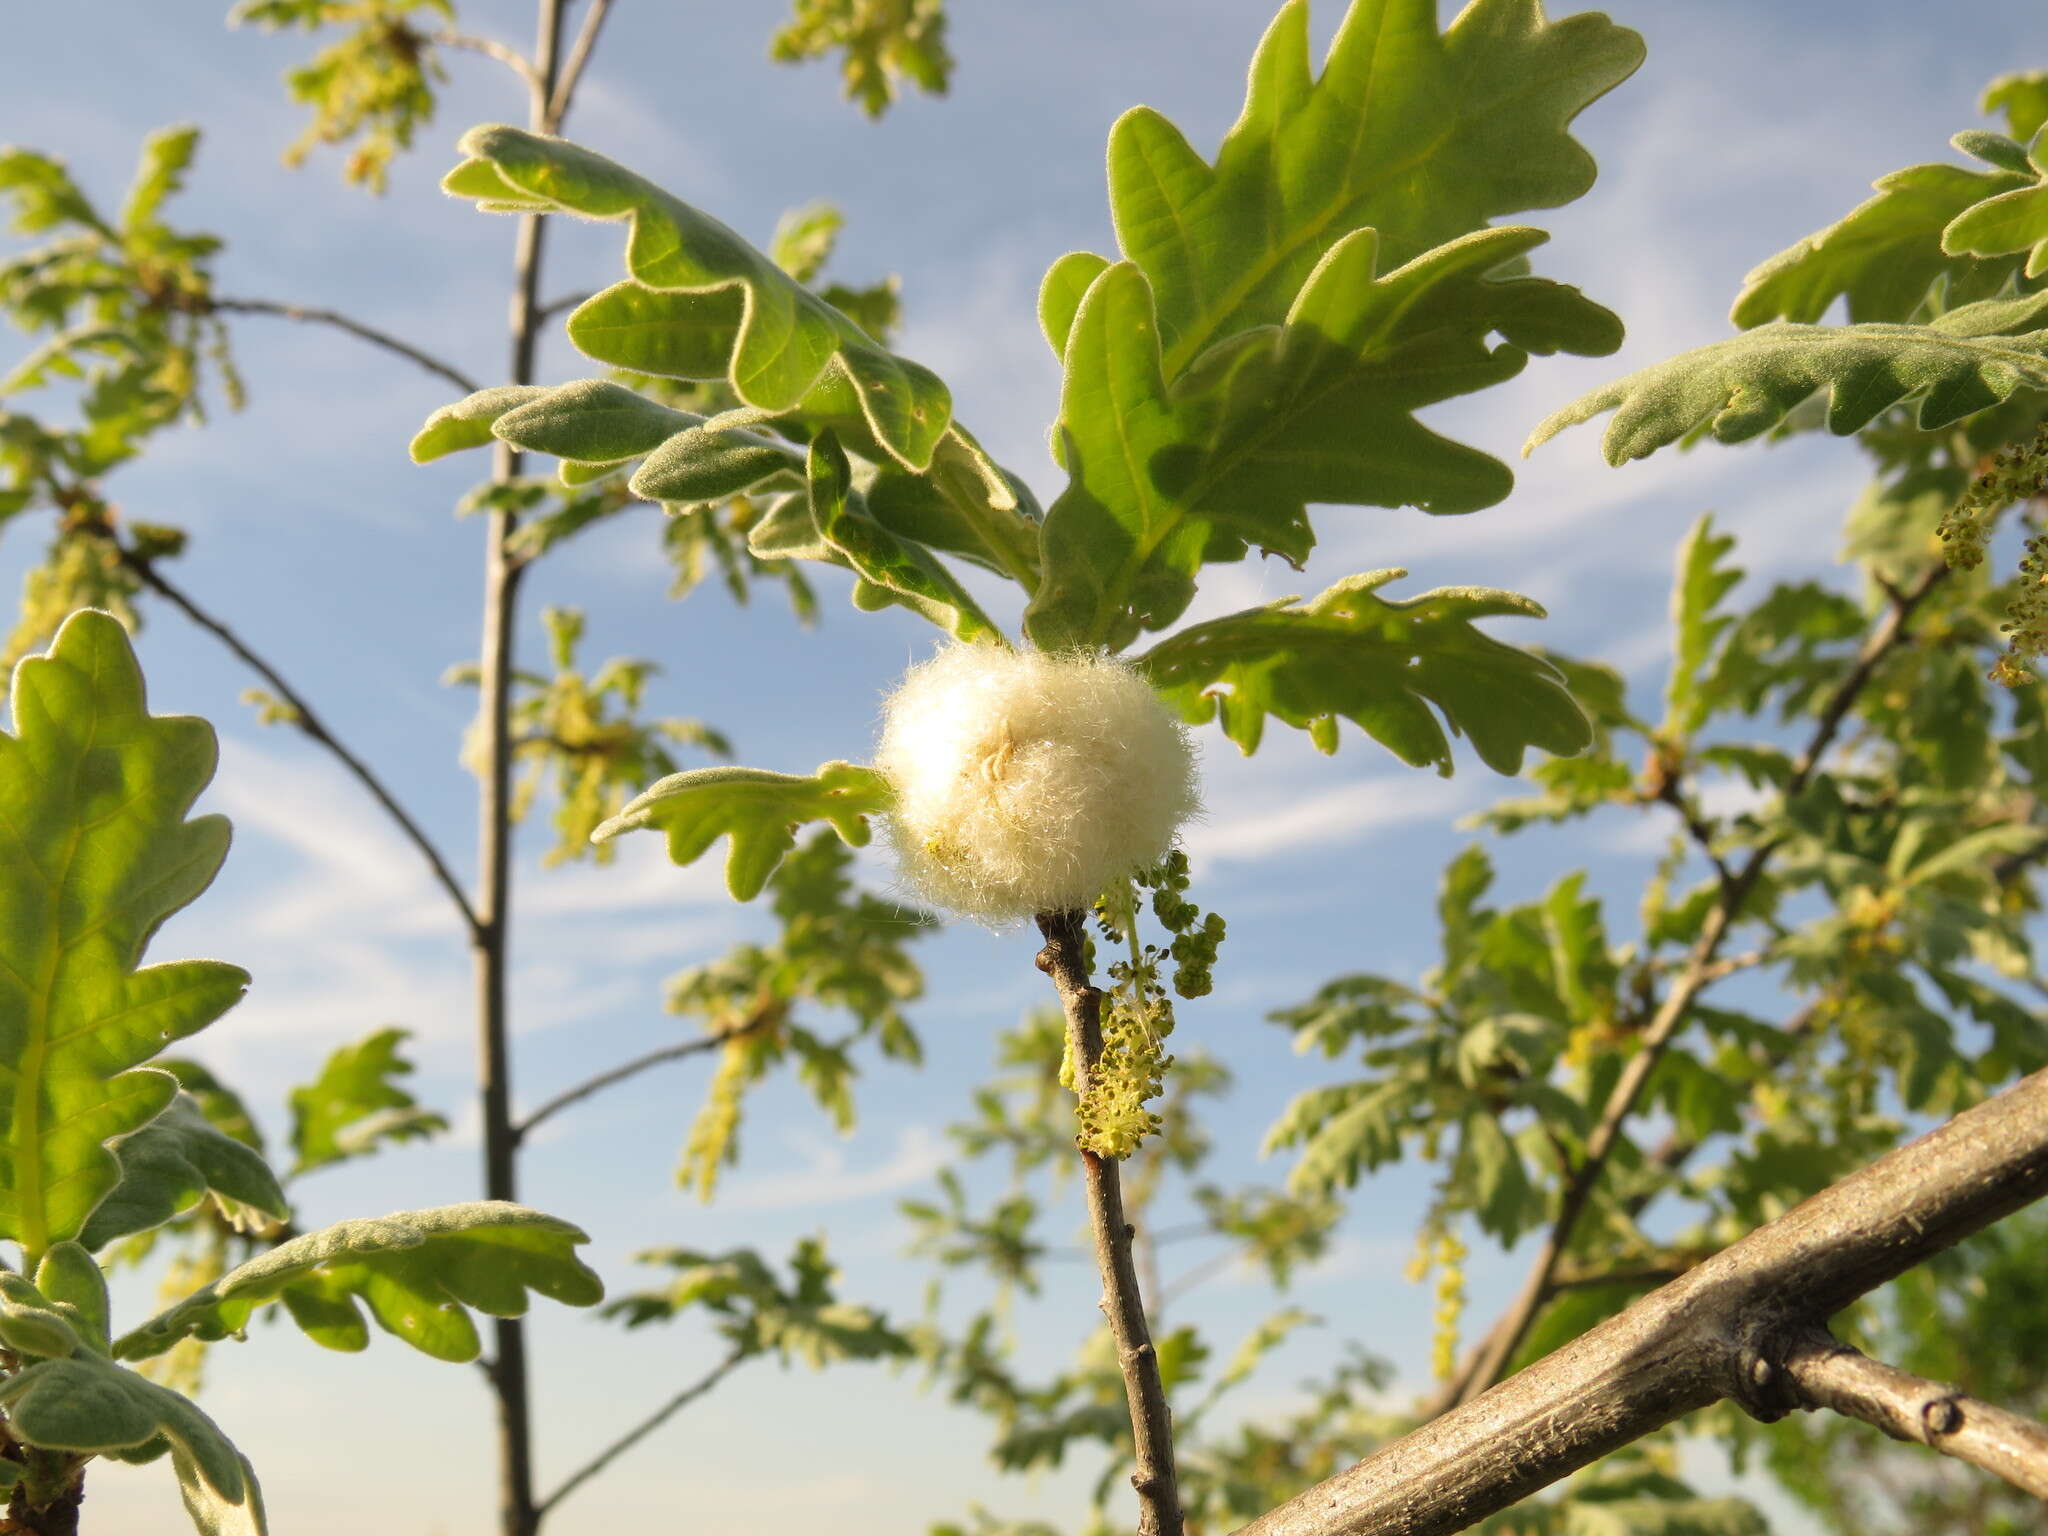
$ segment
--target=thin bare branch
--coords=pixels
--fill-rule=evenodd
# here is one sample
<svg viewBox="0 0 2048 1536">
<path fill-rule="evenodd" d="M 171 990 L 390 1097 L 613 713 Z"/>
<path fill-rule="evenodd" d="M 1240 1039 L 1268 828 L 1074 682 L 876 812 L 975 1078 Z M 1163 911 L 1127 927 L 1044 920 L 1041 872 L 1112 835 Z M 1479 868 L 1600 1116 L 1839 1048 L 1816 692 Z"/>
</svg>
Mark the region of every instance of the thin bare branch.
<svg viewBox="0 0 2048 1536">
<path fill-rule="evenodd" d="M 2048 1192 L 2048 1071 L 2043 1071 L 1844 1179 L 1471 1402 L 1464 1403 L 1246 1526 L 1237 1536 L 1450 1536 L 1690 1412 L 1727 1397 L 1767 1421 L 1806 1403 L 1790 1363 L 1811 1347 L 1812 1332 L 1847 1304 Z"/>
<path fill-rule="evenodd" d="M 738 1025 L 709 1035 L 653 1050 L 594 1076 L 548 1099 L 512 1127 L 514 1145 L 524 1141 L 539 1125 L 564 1110 L 604 1090 L 655 1067 L 708 1052 L 761 1029 L 778 1015 L 776 1009 L 763 1007 Z"/>
<path fill-rule="evenodd" d="M 477 53 L 500 63 L 511 69 L 531 92 L 539 84 L 539 77 L 531 62 L 515 48 L 486 37 L 450 30 L 441 30 L 429 35 L 429 40 L 438 46 Z"/>
<path fill-rule="evenodd" d="M 1118 1162 L 1083 1148 L 1080 1154 L 1098 1266 L 1105 1287 L 1101 1305 L 1116 1344 L 1133 1432 L 1133 1485 L 1139 1501 L 1138 1536 L 1183 1536 L 1183 1519 L 1177 1484 L 1170 1414 L 1142 1300 L 1132 1249 L 1133 1229 L 1125 1215 Z M 1077 1092 L 1085 1092 L 1102 1050 L 1101 995 L 1088 981 L 1084 917 L 1077 911 L 1039 914 L 1037 923 L 1046 941 L 1036 965 L 1053 980 L 1065 1015 Z"/>
<path fill-rule="evenodd" d="M 178 608 L 191 621 L 214 636 L 263 679 L 292 713 L 290 723 L 308 738 L 326 749 L 386 812 L 404 836 L 414 845 L 457 911 L 465 928 L 472 937 L 478 929 L 478 918 L 462 886 L 432 840 L 372 769 L 334 734 L 299 691 L 223 622 L 199 606 L 188 594 L 161 575 L 152 562 L 124 548 L 120 557 L 144 584 Z"/>
<path fill-rule="evenodd" d="M 538 322 L 545 322 L 563 313 L 578 308 L 594 296 L 586 290 L 562 295 L 540 306 L 537 316 Z"/>
<path fill-rule="evenodd" d="M 535 1506 L 535 1517 L 544 1516 L 579 1487 L 600 1473 L 621 1456 L 659 1428 L 679 1411 L 714 1388 L 721 1380 L 748 1357 L 746 1351 L 735 1349 L 706 1375 L 677 1393 L 573 1474 Z"/>
<path fill-rule="evenodd" d="M 566 118 L 582 75 L 610 10 L 611 0 L 592 0 L 548 102 L 546 117 L 546 132 L 555 133 Z"/>
<path fill-rule="evenodd" d="M 2036 1498 L 2048 1500 L 2048 1423 L 1980 1401 L 1960 1391 L 1871 1359 L 1818 1327 L 1789 1347 L 1782 1362 L 1791 1388 L 1806 1407 L 1826 1409 L 1873 1424 L 1892 1438 L 1920 1443 L 1989 1472 Z"/>
<path fill-rule="evenodd" d="M 213 312 L 275 316 L 305 323 L 325 325 L 339 329 L 401 357 L 452 384 L 467 394 L 477 392 L 481 386 L 460 370 L 390 334 L 333 310 L 260 300 L 215 298 L 208 302 Z"/>
<path fill-rule="evenodd" d="M 1776 842 L 1766 842 L 1753 849 L 1743 864 L 1724 880 L 1691 949 L 1684 972 L 1676 978 L 1638 1039 L 1636 1052 L 1624 1066 L 1587 1141 L 1585 1154 L 1564 1183 L 1557 1213 L 1520 1290 L 1459 1384 L 1455 1401 L 1468 1402 L 1500 1380 L 1529 1326 L 1551 1295 L 1551 1278 L 1666 1047 L 1686 1020 L 1699 993 L 1710 983 L 1720 947 L 1776 849 Z M 1948 572 L 1944 564 L 1934 564 L 1911 589 L 1897 598 L 1861 649 L 1856 662 L 1828 700 L 1782 792 L 1787 801 L 1803 789 L 1833 743 L 1841 725 L 1885 657 L 1904 640 L 1912 613 Z"/>
</svg>

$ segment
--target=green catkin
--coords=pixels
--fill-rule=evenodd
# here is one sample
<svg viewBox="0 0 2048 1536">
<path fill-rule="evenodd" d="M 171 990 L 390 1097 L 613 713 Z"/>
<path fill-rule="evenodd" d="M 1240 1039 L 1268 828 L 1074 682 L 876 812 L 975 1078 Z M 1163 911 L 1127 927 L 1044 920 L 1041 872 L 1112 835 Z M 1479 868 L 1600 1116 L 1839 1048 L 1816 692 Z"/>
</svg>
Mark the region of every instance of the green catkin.
<svg viewBox="0 0 2048 1536">
<path fill-rule="evenodd" d="M 2044 425 L 2027 444 L 2010 444 L 1996 452 L 1937 528 L 1949 568 L 1966 571 L 1978 569 L 1986 558 L 1988 542 L 1999 516 L 2010 506 L 2048 496 L 2048 425 Z M 2038 535 L 2027 540 L 2001 630 L 2008 638 L 2008 650 L 1988 672 L 1989 679 L 2009 687 L 2034 679 L 2032 661 L 2048 652 L 2048 538 Z"/>
<path fill-rule="evenodd" d="M 1080 1146 L 1103 1157 L 1126 1158 L 1163 1123 L 1147 1105 L 1163 1094 L 1165 1075 L 1174 1061 L 1162 1047 L 1175 1025 L 1172 998 L 1160 976 L 1163 963 L 1173 961 L 1172 992 L 1189 999 L 1208 994 L 1225 924 L 1217 914 L 1205 914 L 1183 895 L 1190 881 L 1186 856 L 1176 849 L 1160 864 L 1116 885 L 1095 903 L 1094 914 L 1106 941 L 1121 946 L 1127 955 L 1107 968 L 1110 985 L 1101 1002 L 1102 1051 L 1085 1092 L 1077 1100 Z M 1138 930 L 1141 888 L 1152 890 L 1152 912 L 1171 937 L 1168 947 L 1142 943 Z M 1062 1066 L 1062 1084 L 1075 1086 L 1071 1061 Z"/>
</svg>

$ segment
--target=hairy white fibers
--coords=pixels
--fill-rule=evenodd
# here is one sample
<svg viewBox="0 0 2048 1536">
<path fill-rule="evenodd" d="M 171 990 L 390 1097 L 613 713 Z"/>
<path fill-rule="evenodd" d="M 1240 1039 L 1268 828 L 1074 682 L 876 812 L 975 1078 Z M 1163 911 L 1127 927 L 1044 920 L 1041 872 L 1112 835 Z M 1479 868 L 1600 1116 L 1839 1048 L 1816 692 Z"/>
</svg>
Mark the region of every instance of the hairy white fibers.
<svg viewBox="0 0 2048 1536">
<path fill-rule="evenodd" d="M 1045 911 L 1084 908 L 1116 880 L 1158 862 L 1171 848 L 1177 830 L 1200 809 L 1195 767 L 1187 732 L 1141 675 L 1126 663 L 1094 654 L 1051 654 L 958 644 L 912 670 L 886 703 L 877 764 L 898 796 L 888 824 L 906 877 L 924 899 L 993 924 Z"/>
</svg>

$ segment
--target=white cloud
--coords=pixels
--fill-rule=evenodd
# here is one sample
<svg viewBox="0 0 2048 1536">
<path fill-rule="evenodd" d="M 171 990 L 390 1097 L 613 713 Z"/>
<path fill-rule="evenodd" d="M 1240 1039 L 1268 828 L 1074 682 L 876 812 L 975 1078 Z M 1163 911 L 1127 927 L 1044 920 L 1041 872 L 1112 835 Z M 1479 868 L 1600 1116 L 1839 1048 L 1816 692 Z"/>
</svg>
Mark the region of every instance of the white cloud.
<svg viewBox="0 0 2048 1536">
<path fill-rule="evenodd" d="M 955 1153 L 929 1126 L 909 1125 L 898 1130 L 894 1150 L 886 1161 L 864 1168 L 850 1168 L 844 1148 L 810 1141 L 811 1156 L 807 1166 L 787 1171 L 738 1179 L 723 1188 L 718 1201 L 722 1210 L 766 1210 L 838 1205 L 892 1193 L 920 1183 L 934 1175 Z"/>
<path fill-rule="evenodd" d="M 1412 771 L 1360 780 L 1303 796 L 1291 797 L 1271 786 L 1254 794 L 1230 797 L 1277 808 L 1212 808 L 1211 819 L 1191 829 L 1184 839 L 1191 862 L 1198 869 L 1222 862 L 1263 860 L 1302 847 L 1352 841 L 1382 829 L 1424 819 L 1445 820 L 1476 795 L 1467 783 Z"/>
</svg>

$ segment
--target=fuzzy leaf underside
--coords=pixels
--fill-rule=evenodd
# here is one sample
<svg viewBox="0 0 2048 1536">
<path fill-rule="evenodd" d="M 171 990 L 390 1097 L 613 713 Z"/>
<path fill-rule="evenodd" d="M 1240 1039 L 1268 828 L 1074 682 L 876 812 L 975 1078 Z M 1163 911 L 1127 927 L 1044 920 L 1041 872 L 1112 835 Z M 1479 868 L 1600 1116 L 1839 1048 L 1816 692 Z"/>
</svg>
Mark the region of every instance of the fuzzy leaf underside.
<svg viewBox="0 0 2048 1536">
<path fill-rule="evenodd" d="M 121 1164 L 106 1143 L 147 1126 L 170 1102 L 178 1084 L 168 1073 L 135 1069 L 169 1043 L 209 1024 L 240 998 L 249 978 L 239 968 L 209 960 L 137 966 L 156 927 L 206 888 L 227 852 L 229 829 L 222 817 L 185 818 L 216 765 L 215 735 L 203 720 L 147 714 L 142 678 L 124 629 L 108 614 L 83 610 L 66 621 L 45 655 L 24 660 L 13 674 L 14 736 L 0 735 L 0 1229 L 35 1253 L 78 1233 L 121 1178 Z"/>
<path fill-rule="evenodd" d="M 924 545 L 899 537 L 853 500 L 850 462 L 829 431 L 811 443 L 806 468 L 807 499 L 814 527 L 859 577 L 853 595 L 857 606 L 872 609 L 896 603 L 933 622 L 959 641 L 1005 644 L 1002 633 L 948 569 Z"/>
<path fill-rule="evenodd" d="M 1493 276 L 1548 238 L 1539 230 L 1515 227 L 1466 234 L 1382 275 L 1377 232 L 1358 230 L 1330 247 L 1279 324 L 1245 331 L 1216 346 L 1177 377 L 1167 368 L 1152 288 L 1135 263 L 1109 265 L 1094 279 L 1065 329 L 1060 437 L 1071 484 L 1046 515 L 1043 581 L 1027 615 L 1027 629 L 1041 645 L 1128 644 L 1140 629 L 1164 627 L 1185 610 L 1202 563 L 1239 559 L 1254 547 L 1300 563 L 1314 547 L 1310 503 L 1420 507 L 1443 514 L 1475 510 L 1505 497 L 1513 477 L 1499 460 L 1422 427 L 1414 411 L 1512 378 L 1531 352 L 1611 353 L 1622 341 L 1619 321 L 1569 287 L 1534 278 Z"/>
<path fill-rule="evenodd" d="M 553 392 L 548 386 L 506 385 L 478 391 L 432 413 L 411 442 L 409 450 L 413 462 L 423 464 L 452 453 L 485 446 L 494 441 L 493 425 L 500 417 Z"/>
<path fill-rule="evenodd" d="M 1778 320 L 1802 324 L 1817 323 L 1838 298 L 1846 298 L 1851 323 L 1905 322 L 1913 318 L 1936 280 L 1946 277 L 1949 304 L 1977 301 L 1995 294 L 2019 264 L 2015 260 L 1959 258 L 1943 249 L 1943 230 L 1974 204 L 2027 183 L 2022 176 L 1931 162 L 1891 173 L 1875 183 L 1875 194 L 1836 222 L 1763 262 L 1746 276 L 1730 318 L 1744 330 Z"/>
<path fill-rule="evenodd" d="M 386 1329 L 429 1356 L 458 1363 L 476 1358 L 481 1345 L 467 1307 L 499 1316 L 523 1316 L 530 1291 L 570 1306 L 589 1306 L 602 1299 L 602 1282 L 572 1251 L 588 1237 L 568 1222 L 509 1203 L 488 1201 L 396 1213 L 385 1218 L 352 1220 L 289 1241 L 249 1261 L 114 1342 L 113 1354 L 126 1361 L 158 1355 L 188 1336 L 210 1341 L 240 1333 L 258 1306 L 280 1299 L 307 1335 L 328 1348 L 360 1350 L 368 1338 L 358 1302 Z"/>
<path fill-rule="evenodd" d="M 1288 600 L 1192 626 L 1162 641 L 1136 660 L 1156 688 L 1193 724 L 1218 718 L 1226 734 L 1248 754 L 1259 745 L 1267 716 L 1312 733 L 1326 750 L 1335 747 L 1335 717 L 1348 718 L 1408 764 L 1452 771 L 1452 751 L 1443 726 L 1468 737 L 1483 761 L 1501 774 L 1518 772 L 1527 747 L 1570 756 L 1590 742 L 1590 728 L 1557 669 L 1541 658 L 1496 641 L 1473 626 L 1473 619 L 1504 615 L 1542 617 L 1542 609 L 1524 596 L 1486 589 L 1441 589 L 1396 602 L 1379 598 L 1376 589 L 1407 574 L 1394 568 L 1347 578 L 1298 608 Z"/>
<path fill-rule="evenodd" d="M 211 1193 L 283 1220 L 290 1216 L 290 1203 L 261 1154 L 213 1126 L 190 1095 L 181 1093 L 158 1118 L 112 1145 L 121 1168 L 121 1180 L 94 1211 L 77 1240 L 87 1251 L 96 1251 L 119 1238 L 156 1227 L 192 1209 Z"/>
<path fill-rule="evenodd" d="M 1740 442 L 1768 432 L 1809 397 L 1827 390 L 1826 424 L 1838 436 L 1857 432 L 1890 407 L 1916 399 L 1918 427 L 1933 430 L 2003 401 L 2020 388 L 2048 389 L 2048 329 L 2006 330 L 2016 322 L 2038 325 L 2048 317 L 2048 301 L 2035 297 L 1984 301 L 1949 312 L 1927 325 L 1877 323 L 1832 327 L 1778 322 L 1678 355 L 1587 394 L 1541 421 L 1523 448 L 1526 453 L 1566 428 L 1613 410 L 1602 448 L 1610 465 L 1641 458 L 1702 428 L 1724 443 Z"/>
<path fill-rule="evenodd" d="M 865 846 L 871 835 L 867 817 L 886 808 L 893 797 L 881 775 L 867 767 L 837 761 L 825 763 L 812 776 L 795 776 L 748 768 L 718 767 L 685 771 L 658 781 L 594 831 L 593 840 L 601 842 L 641 827 L 664 832 L 670 857 L 678 866 L 692 863 L 723 835 L 732 838 L 725 875 L 734 899 L 746 901 L 759 894 L 770 874 L 795 845 L 797 827 L 812 821 L 826 821 L 852 846 Z"/>
<path fill-rule="evenodd" d="M 267 1529 L 261 1495 L 249 1463 L 205 1413 L 183 1396 L 95 1354 L 83 1351 L 66 1358 L 43 1360 L 0 1383 L 0 1401 L 13 1434 L 28 1443 L 54 1450 L 107 1454 L 167 1441 L 187 1508 L 199 1530 L 209 1536 L 263 1536 Z"/>
<path fill-rule="evenodd" d="M 725 378 L 747 405 L 772 412 L 794 411 L 829 374 L 851 389 L 876 438 L 905 466 L 923 470 L 951 421 L 950 395 L 935 374 L 880 347 L 849 318 L 797 282 L 726 226 L 617 164 L 579 146 L 505 126 L 485 126 L 466 134 L 459 147 L 469 157 L 443 181 L 452 195 L 474 197 L 486 211 L 570 213 L 587 218 L 630 222 L 626 266 L 634 283 L 669 297 L 668 316 L 683 308 L 693 317 L 673 358 L 691 378 Z"/>
</svg>

